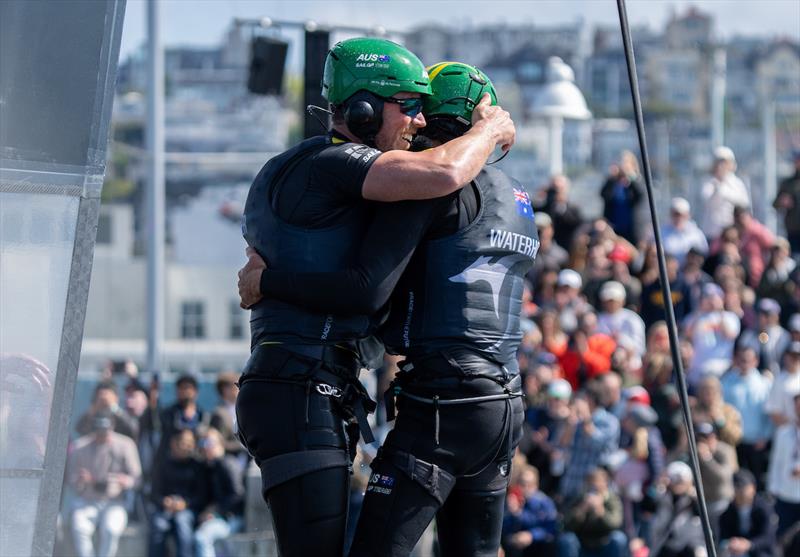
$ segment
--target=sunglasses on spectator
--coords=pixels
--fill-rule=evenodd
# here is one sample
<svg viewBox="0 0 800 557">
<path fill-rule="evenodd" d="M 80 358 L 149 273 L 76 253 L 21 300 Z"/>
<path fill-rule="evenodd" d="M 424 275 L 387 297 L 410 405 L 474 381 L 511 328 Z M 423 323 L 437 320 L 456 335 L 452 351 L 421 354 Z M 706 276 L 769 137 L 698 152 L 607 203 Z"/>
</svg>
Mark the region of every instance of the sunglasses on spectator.
<svg viewBox="0 0 800 557">
<path fill-rule="evenodd" d="M 422 113 L 423 102 L 422 98 L 410 98 L 400 99 L 392 97 L 380 97 L 383 101 L 398 104 L 402 113 L 412 118 L 416 117 L 421 111 Z"/>
</svg>

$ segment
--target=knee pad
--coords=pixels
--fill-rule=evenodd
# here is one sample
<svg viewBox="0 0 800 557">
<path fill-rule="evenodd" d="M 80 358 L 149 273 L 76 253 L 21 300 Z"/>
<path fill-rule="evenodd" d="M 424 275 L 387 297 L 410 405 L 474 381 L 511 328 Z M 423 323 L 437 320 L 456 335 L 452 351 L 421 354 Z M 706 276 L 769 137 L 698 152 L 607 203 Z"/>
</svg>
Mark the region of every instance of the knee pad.
<svg viewBox="0 0 800 557">
<path fill-rule="evenodd" d="M 265 498 L 270 489 L 294 479 L 320 470 L 337 467 L 348 467 L 350 463 L 346 453 L 342 450 L 310 450 L 306 451 L 296 451 L 276 456 L 262 461 L 259 465 L 262 475 L 262 492 Z"/>
</svg>

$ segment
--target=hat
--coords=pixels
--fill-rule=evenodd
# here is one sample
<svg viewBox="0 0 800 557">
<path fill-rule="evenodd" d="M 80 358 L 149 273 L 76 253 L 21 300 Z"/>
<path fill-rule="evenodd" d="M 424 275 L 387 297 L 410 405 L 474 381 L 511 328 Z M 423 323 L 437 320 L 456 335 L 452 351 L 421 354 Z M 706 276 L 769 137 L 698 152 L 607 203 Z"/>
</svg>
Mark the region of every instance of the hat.
<svg viewBox="0 0 800 557">
<path fill-rule="evenodd" d="M 715 283 L 709 282 L 704 285 L 702 289 L 702 298 L 713 297 L 711 296 L 723 297 L 724 293 L 721 287 Z"/>
<path fill-rule="evenodd" d="M 796 354 L 800 355 L 800 341 L 792 341 L 787 348 L 785 353 L 790 354 Z"/>
<path fill-rule="evenodd" d="M 645 427 L 654 425 L 657 422 L 658 418 L 657 414 L 654 409 L 647 405 L 638 403 L 635 403 L 629 407 L 625 416 L 631 419 L 636 423 L 637 427 Z"/>
<path fill-rule="evenodd" d="M 734 488 L 740 488 L 752 485 L 754 486 L 756 485 L 756 481 L 755 477 L 751 471 L 743 468 L 740 468 L 733 476 L 733 482 Z"/>
<path fill-rule="evenodd" d="M 764 298 L 759 301 L 758 306 L 758 313 L 766 313 L 774 315 L 779 315 L 781 310 L 780 311 L 780 306 L 774 299 L 768 298 Z"/>
<path fill-rule="evenodd" d="M 706 422 L 701 422 L 696 424 L 694 428 L 696 436 L 705 437 L 716 433 L 714 426 L 710 423 Z"/>
<path fill-rule="evenodd" d="M 713 154 L 715 160 L 725 160 L 735 162 L 735 157 L 733 151 L 728 147 L 724 146 L 720 146 L 714 149 Z"/>
<path fill-rule="evenodd" d="M 691 482 L 693 478 L 691 468 L 685 463 L 680 461 L 676 461 L 669 464 L 666 470 L 666 474 L 671 483 L 680 482 Z"/>
<path fill-rule="evenodd" d="M 535 224 L 538 228 L 542 228 L 552 226 L 552 219 L 548 213 L 542 212 L 536 212 L 534 216 L 534 220 Z"/>
<path fill-rule="evenodd" d="M 673 212 L 686 215 L 690 214 L 691 207 L 689 202 L 684 198 L 680 197 L 676 197 L 672 199 L 670 206 L 670 210 Z"/>
<path fill-rule="evenodd" d="M 601 288 L 599 294 L 600 301 L 616 300 L 625 302 L 626 294 L 625 289 L 623 285 L 616 281 L 607 281 Z"/>
<path fill-rule="evenodd" d="M 564 269 L 559 272 L 557 282 L 557 286 L 567 286 L 572 288 L 579 289 L 582 287 L 582 279 L 579 273 L 571 269 Z"/>
<path fill-rule="evenodd" d="M 549 397 L 558 399 L 567 400 L 572 396 L 572 388 L 569 382 L 563 379 L 556 379 L 549 384 L 547 392 Z"/>
<path fill-rule="evenodd" d="M 616 245 L 607 256 L 609 260 L 622 262 L 627 264 L 631 261 L 631 256 L 628 250 L 624 247 L 620 245 Z"/>
<path fill-rule="evenodd" d="M 647 390 L 643 387 L 639 385 L 635 385 L 624 390 L 624 395 L 627 401 L 631 403 L 635 403 L 644 404 L 649 406 L 651 403 L 651 398 Z"/>
</svg>

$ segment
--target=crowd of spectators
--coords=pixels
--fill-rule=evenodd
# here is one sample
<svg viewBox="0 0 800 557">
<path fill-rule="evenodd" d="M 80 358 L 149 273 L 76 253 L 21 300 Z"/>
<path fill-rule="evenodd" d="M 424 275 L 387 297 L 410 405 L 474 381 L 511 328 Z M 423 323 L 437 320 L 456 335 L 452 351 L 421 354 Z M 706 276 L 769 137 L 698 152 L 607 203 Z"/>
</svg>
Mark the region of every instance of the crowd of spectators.
<svg viewBox="0 0 800 557">
<path fill-rule="evenodd" d="M 635 156 L 626 152 L 599 191 L 605 205 L 602 218 L 584 219 L 579 206 L 570 201 L 568 178 L 557 175 L 538 193 L 535 218 L 541 243 L 523 302 L 523 340 L 518 354 L 527 403 L 524 431 L 514 463 L 503 525 L 503 553 L 509 557 L 700 557 L 705 547 L 682 410 L 676 388 L 652 231 L 637 220 L 644 194 Z M 701 189 L 706 204 L 698 226 L 687 199 L 673 198 L 662 230 L 668 275 L 679 332 L 679 354 L 687 379 L 703 488 L 719 552 L 722 557 L 775 557 L 800 555 L 800 272 L 793 259 L 800 254 L 800 155 L 795 176 L 783 182 L 774 206 L 784 213 L 789 240 L 772 234 L 750 213 L 748 191 L 736 176 L 732 151 L 718 148 L 711 176 Z M 131 363 L 118 374 L 109 373 L 96 388 L 90 408 L 77 420 L 65 478 L 73 494 L 62 518 L 78 556 L 115 555 L 117 541 L 129 521 L 140 521 L 148 535 L 148 555 L 207 556 L 226 554 L 223 540 L 243 527 L 245 469 L 249 461 L 235 434 L 236 373 L 220 373 L 217 378 L 218 405 L 212 410 L 198 406 L 198 382 L 188 374 L 177 379 L 175 403 L 160 405 L 158 380 L 142 385 Z M 359 451 L 354 468 L 350 521 L 354 525 L 368 476 L 369 449 Z M 392 379 L 386 369 L 369 385 L 380 402 L 380 387 Z"/>
<path fill-rule="evenodd" d="M 204 410 L 197 404 L 198 382 L 192 375 L 177 377 L 175 403 L 164 407 L 159 406 L 160 387 L 157 378 L 146 387 L 138 380 L 136 366 L 128 362 L 118 375 L 109 371 L 95 389 L 90 407 L 77 421 L 75 428 L 78 437 L 71 443 L 67 466 L 66 483 L 69 489 L 62 518 L 74 549 L 79 557 L 114 557 L 121 536 L 130 520 L 139 522 L 147 534 L 147 556 L 208 557 L 225 554 L 224 540 L 242 528 L 244 516 L 244 485 L 247 456 L 234 433 L 234 405 L 236 398 L 238 373 L 219 373 L 216 384 L 220 404 L 211 411 Z"/>
<path fill-rule="evenodd" d="M 536 555 L 570 557 L 696 557 L 706 554 L 699 504 L 670 347 L 653 232 L 637 218 L 645 195 L 635 156 L 625 152 L 601 188 L 603 218 L 583 220 L 579 206 L 569 201 L 569 180 L 559 175 L 539 192 L 535 216 L 541 239 L 540 253 L 530 274 L 524 309 L 525 336 L 519 353 L 528 407 L 503 523 L 503 549 L 507 557 Z M 702 486 L 719 555 L 730 557 L 771 557 L 800 555 L 800 274 L 793 259 L 800 255 L 800 152 L 795 158 L 797 173 L 782 183 L 774 206 L 783 213 L 790 241 L 771 232 L 752 215 L 748 189 L 737 176 L 734 152 L 724 146 L 715 150 L 712 170 L 701 190 L 704 206 L 696 224 L 689 201 L 674 197 L 661 231 L 678 331 L 680 360 L 687 380 Z"/>
</svg>

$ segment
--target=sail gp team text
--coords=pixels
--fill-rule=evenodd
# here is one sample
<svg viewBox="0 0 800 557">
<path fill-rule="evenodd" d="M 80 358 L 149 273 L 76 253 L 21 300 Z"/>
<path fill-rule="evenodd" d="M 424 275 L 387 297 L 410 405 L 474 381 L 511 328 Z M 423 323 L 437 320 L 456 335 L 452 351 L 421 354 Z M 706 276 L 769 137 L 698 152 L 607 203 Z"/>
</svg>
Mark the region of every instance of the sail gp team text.
<svg viewBox="0 0 800 557">
<path fill-rule="evenodd" d="M 491 247 L 496 248 L 506 249 L 520 253 L 532 258 L 536 257 L 540 244 L 539 240 L 517 233 L 504 230 L 491 229 L 490 236 L 490 243 Z"/>
</svg>

